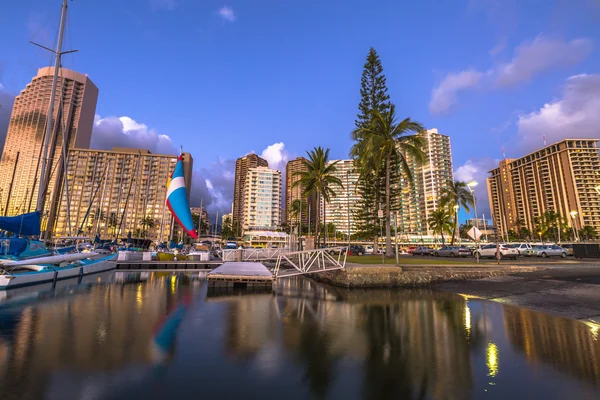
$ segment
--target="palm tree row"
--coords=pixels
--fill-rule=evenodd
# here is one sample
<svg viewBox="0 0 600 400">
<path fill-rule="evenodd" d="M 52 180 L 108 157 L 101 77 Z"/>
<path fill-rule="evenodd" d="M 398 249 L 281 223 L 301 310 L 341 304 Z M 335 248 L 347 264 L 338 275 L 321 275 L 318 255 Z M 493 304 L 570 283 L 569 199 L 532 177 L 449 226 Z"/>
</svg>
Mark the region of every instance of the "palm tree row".
<svg viewBox="0 0 600 400">
<path fill-rule="evenodd" d="M 456 237 L 456 232 L 458 225 L 458 212 L 461 207 L 465 209 L 468 213 L 474 204 L 474 197 L 468 187 L 467 183 L 462 181 L 448 181 L 445 188 L 442 191 L 438 202 L 439 206 L 430 216 L 427 222 L 431 230 L 436 234 L 440 234 L 442 239 L 442 243 L 445 243 L 444 238 L 444 232 L 451 235 L 451 245 L 453 245 Z"/>
</svg>

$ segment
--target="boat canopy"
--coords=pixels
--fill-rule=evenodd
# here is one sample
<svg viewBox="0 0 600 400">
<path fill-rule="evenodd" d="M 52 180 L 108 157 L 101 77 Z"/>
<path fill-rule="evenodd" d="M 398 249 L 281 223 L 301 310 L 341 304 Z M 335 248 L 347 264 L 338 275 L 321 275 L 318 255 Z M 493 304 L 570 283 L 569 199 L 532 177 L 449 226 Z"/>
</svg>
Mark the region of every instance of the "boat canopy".
<svg viewBox="0 0 600 400">
<path fill-rule="evenodd" d="M 40 235 L 40 227 L 41 213 L 37 211 L 24 214 L 18 216 L 6 217 L 0 217 L 0 229 L 22 235 L 33 236 Z"/>
</svg>

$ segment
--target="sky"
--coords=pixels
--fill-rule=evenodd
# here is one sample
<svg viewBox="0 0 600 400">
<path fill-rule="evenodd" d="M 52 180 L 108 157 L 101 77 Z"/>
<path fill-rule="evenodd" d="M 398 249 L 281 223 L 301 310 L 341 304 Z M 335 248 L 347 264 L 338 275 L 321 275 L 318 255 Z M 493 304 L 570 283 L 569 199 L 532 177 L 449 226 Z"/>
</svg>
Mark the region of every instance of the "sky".
<svg viewBox="0 0 600 400">
<path fill-rule="evenodd" d="M 231 207 L 235 159 L 251 152 L 265 156 L 273 168 L 283 169 L 286 162 L 319 145 L 331 149 L 332 159 L 348 158 L 359 98 L 361 72 L 370 46 L 378 51 L 399 118 L 409 117 L 451 137 L 455 178 L 480 182 L 476 189 L 478 214 L 490 215 L 484 179 L 501 158 L 522 156 L 544 145 L 569 137 L 600 138 L 600 0 L 458 0 L 454 1 L 264 0 L 161 0 L 96 1 L 70 0 L 64 50 L 77 49 L 77 53 L 63 57 L 63 66 L 87 74 L 100 89 L 92 140 L 92 147 L 137 146 L 159 153 L 178 153 L 180 146 L 194 157 L 192 205 L 205 204 L 210 214 L 228 212 Z M 2 3 L 0 15 L 0 140 L 5 135 L 12 99 L 53 56 L 27 42 L 31 40 L 52 48 L 56 40 L 61 0 L 23 0 Z"/>
</svg>

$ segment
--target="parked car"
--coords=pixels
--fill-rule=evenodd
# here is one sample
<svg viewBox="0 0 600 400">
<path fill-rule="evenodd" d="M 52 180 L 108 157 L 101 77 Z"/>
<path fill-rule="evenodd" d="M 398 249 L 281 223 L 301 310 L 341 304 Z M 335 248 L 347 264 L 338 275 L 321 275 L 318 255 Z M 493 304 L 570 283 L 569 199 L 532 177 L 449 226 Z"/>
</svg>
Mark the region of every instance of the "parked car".
<svg viewBox="0 0 600 400">
<path fill-rule="evenodd" d="M 414 250 L 412 254 L 413 256 L 418 255 L 426 256 L 429 255 L 433 255 L 434 253 L 434 249 L 427 247 L 418 247 L 418 248 Z"/>
<path fill-rule="evenodd" d="M 351 253 L 351 255 L 356 255 L 361 256 L 365 254 L 365 248 L 362 247 L 364 246 L 358 245 L 351 245 L 349 248 L 350 253 L 349 254 Z"/>
<path fill-rule="evenodd" d="M 455 257 L 459 256 L 464 258 L 472 254 L 471 253 L 470 250 L 464 247 L 456 246 L 444 246 L 439 249 L 434 251 L 434 256 L 439 257 Z"/>
<path fill-rule="evenodd" d="M 535 246 L 534 249 L 536 251 L 535 255 L 539 257 L 543 257 L 543 258 L 555 256 L 563 258 L 567 257 L 567 251 L 560 246 L 556 245 L 547 245 L 545 246 Z"/>
<path fill-rule="evenodd" d="M 413 254 L 416 249 L 417 251 L 418 247 L 416 246 L 409 246 L 407 250 L 405 251 L 409 254 Z"/>
<path fill-rule="evenodd" d="M 531 244 L 523 243 L 513 243 L 509 245 L 505 245 L 508 247 L 514 248 L 518 251 L 520 256 L 529 256 L 529 250 L 533 249 Z"/>
<path fill-rule="evenodd" d="M 497 244 L 489 244 L 481 247 L 475 251 L 475 256 L 481 258 L 495 258 L 496 254 Z M 500 258 L 506 258 L 517 259 L 519 253 L 517 249 L 509 247 L 503 244 L 499 246 Z"/>
<path fill-rule="evenodd" d="M 369 245 L 366 245 L 364 248 L 364 254 L 369 254 L 369 255 L 374 253 L 374 249 L 373 246 Z"/>
<path fill-rule="evenodd" d="M 561 246 L 566 252 L 568 257 L 569 256 L 573 256 L 573 244 L 561 244 Z"/>
<path fill-rule="evenodd" d="M 334 255 L 338 255 L 338 254 L 346 252 L 346 247 L 338 247 L 334 248 L 333 247 L 330 251 L 329 249 L 329 253 Z"/>
</svg>

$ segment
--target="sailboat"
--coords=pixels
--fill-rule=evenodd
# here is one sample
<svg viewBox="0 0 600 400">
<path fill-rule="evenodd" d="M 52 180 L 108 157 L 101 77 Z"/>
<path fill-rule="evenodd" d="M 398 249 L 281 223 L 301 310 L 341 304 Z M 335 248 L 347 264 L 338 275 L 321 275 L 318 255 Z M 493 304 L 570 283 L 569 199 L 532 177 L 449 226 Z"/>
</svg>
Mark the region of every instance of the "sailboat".
<svg viewBox="0 0 600 400">
<path fill-rule="evenodd" d="M 166 205 L 170 212 L 174 221 L 176 221 L 183 231 L 196 240 L 198 236 L 194 224 L 189 204 L 187 190 L 185 184 L 185 179 L 183 161 L 183 153 L 180 152 L 175 168 L 168 182 L 167 187 Z M 158 251 L 156 256 L 159 261 L 173 261 L 175 258 L 185 260 L 186 256 L 179 254 L 176 247 L 173 252 L 169 251 Z M 171 236 L 174 230 L 171 229 Z"/>
<path fill-rule="evenodd" d="M 48 151 L 52 142 L 50 138 L 53 134 L 53 118 L 54 104 L 59 70 L 61 66 L 62 45 L 67 9 L 67 0 L 63 0 L 57 48 L 55 52 L 55 67 L 50 98 L 50 104 L 47 119 L 45 135 L 42 148 L 41 169 L 38 192 L 37 211 L 13 217 L 0 217 L 0 229 L 13 233 L 17 236 L 2 241 L 2 249 L 4 253 L 0 260 L 0 290 L 44 283 L 107 271 L 115 268 L 116 264 L 112 261 L 117 255 L 110 255 L 104 256 L 94 252 L 59 254 L 55 254 L 44 246 L 42 242 L 18 237 L 19 235 L 30 236 L 41 236 L 41 211 L 44 207 L 44 197 L 48 184 Z"/>
</svg>

